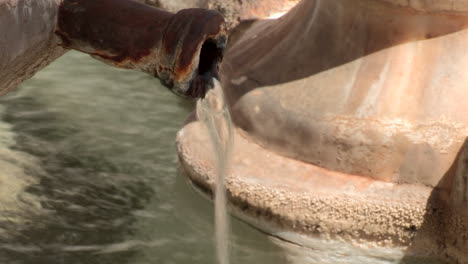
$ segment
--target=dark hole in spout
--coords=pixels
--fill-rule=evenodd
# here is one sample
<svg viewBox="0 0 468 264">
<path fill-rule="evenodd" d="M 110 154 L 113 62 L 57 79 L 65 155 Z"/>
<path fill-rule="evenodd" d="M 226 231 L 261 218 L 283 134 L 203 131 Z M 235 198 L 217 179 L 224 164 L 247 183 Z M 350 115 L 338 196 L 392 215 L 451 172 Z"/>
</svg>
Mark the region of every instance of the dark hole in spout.
<svg viewBox="0 0 468 264">
<path fill-rule="evenodd" d="M 192 81 L 188 95 L 193 98 L 204 98 L 207 90 L 213 87 L 213 78 L 218 78 L 218 64 L 221 62 L 223 54 L 223 47 L 219 47 L 219 45 L 212 39 L 207 39 L 203 44 L 200 53 L 199 63 L 196 77 Z"/>
<path fill-rule="evenodd" d="M 204 42 L 201 49 L 198 71 L 198 74 L 201 75 L 210 74 L 212 71 L 213 73 L 218 70 L 216 68 L 218 64 L 218 63 L 221 59 L 222 55 L 222 49 L 220 49 L 215 41 L 211 39 L 209 39 Z"/>
</svg>

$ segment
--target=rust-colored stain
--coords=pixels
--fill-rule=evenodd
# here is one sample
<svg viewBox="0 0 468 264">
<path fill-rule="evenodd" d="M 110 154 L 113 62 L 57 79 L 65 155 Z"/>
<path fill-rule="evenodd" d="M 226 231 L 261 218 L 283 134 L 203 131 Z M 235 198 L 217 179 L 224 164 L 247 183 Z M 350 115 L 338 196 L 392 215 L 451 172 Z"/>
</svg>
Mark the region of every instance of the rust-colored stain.
<svg viewBox="0 0 468 264">
<path fill-rule="evenodd" d="M 162 83 L 179 95 L 198 98 L 203 97 L 208 86 L 210 86 L 212 77 L 217 77 L 217 73 L 227 41 L 227 35 L 224 19 L 217 11 L 202 9 L 186 9 L 174 14 L 129 0 L 64 0 L 59 9 L 57 28 L 56 32 L 62 40 L 62 45 L 67 48 L 87 53 L 117 67 L 136 69 L 149 73 L 161 79 Z"/>
<path fill-rule="evenodd" d="M 198 46 L 207 39 L 214 39 L 221 30 L 224 20 L 216 11 L 200 9 L 185 9 L 176 14 L 176 15 L 169 25 L 164 38 L 165 41 L 163 50 L 169 54 L 177 54 L 178 49 L 180 49 L 178 69 L 181 71 L 187 70 L 191 63 L 193 54 L 201 47 Z M 172 45 L 179 40 L 182 40 L 179 46 Z"/>
</svg>

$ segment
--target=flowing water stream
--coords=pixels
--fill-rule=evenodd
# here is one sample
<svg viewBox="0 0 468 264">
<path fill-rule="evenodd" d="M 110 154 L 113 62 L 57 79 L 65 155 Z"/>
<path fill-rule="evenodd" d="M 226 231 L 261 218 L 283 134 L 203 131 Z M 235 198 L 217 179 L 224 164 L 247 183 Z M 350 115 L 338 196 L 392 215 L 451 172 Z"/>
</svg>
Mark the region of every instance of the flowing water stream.
<svg viewBox="0 0 468 264">
<path fill-rule="evenodd" d="M 225 178 L 228 174 L 229 170 L 233 141 L 231 116 L 219 81 L 213 79 L 214 87 L 208 91 L 204 99 L 199 100 L 197 104 L 197 115 L 200 121 L 204 123 L 210 135 L 217 164 L 215 170 L 216 177 L 215 200 L 215 210 L 216 242 L 218 264 L 229 264 L 229 221 L 227 211 L 227 204 L 225 182 Z"/>
</svg>

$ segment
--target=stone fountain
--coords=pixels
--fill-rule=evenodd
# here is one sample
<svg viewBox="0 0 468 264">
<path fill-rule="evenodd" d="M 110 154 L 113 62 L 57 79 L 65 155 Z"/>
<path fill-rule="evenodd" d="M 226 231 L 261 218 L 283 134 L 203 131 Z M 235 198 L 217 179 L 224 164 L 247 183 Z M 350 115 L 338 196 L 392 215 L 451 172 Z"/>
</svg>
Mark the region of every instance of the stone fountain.
<svg viewBox="0 0 468 264">
<path fill-rule="evenodd" d="M 303 0 L 289 13 L 277 20 L 261 20 L 242 23 L 233 33 L 221 70 L 222 83 L 237 127 L 232 168 L 227 185 L 232 212 L 262 229 L 288 240 L 295 239 L 283 235 L 289 231 L 309 237 L 317 237 L 373 247 L 401 248 L 405 256 L 434 257 L 461 263 L 468 261 L 468 177 L 465 142 L 468 131 L 468 109 L 464 103 L 468 98 L 467 82 L 468 1 L 324 0 Z M 195 185 L 208 193 L 213 189 L 213 155 L 206 148 L 208 138 L 196 118 L 190 118 L 178 136 L 178 150 L 183 167 Z"/>
<path fill-rule="evenodd" d="M 208 52 L 208 66 L 221 66 L 220 76 L 236 127 L 233 167 L 227 178 L 230 206 L 233 213 L 269 233 L 300 244 L 306 244 L 302 238 L 317 238 L 337 241 L 370 248 L 398 248 L 407 257 L 430 257 L 452 262 L 468 262 L 468 182 L 466 136 L 468 132 L 468 110 L 464 103 L 468 97 L 466 69 L 468 65 L 468 0 L 303 0 L 283 17 L 275 20 L 257 18 L 268 14 L 272 3 L 284 3 L 290 0 L 250 0 L 236 6 L 234 12 L 229 8 L 231 1 L 211 0 L 189 2 L 202 7 L 217 7 L 229 17 L 228 26 L 237 26 L 228 33 L 230 39 L 221 64 L 226 28 L 217 14 L 209 11 L 181 12 L 175 21 L 196 34 L 165 37 L 162 25 L 171 21 L 172 14 L 119 0 L 98 0 L 116 11 L 131 10 L 145 13 L 128 28 L 122 28 L 122 16 L 106 15 L 114 24 L 107 24 L 116 34 L 101 35 L 90 26 L 86 35 L 72 25 L 79 20 L 82 27 L 95 18 L 94 1 L 82 0 L 89 5 L 85 8 L 66 7 L 61 0 L 7 0 L 0 3 L 0 93 L 7 92 L 71 48 L 85 52 L 115 66 L 142 70 L 162 79 L 164 84 L 187 96 L 199 96 L 201 91 L 191 88 L 193 83 L 200 83 L 199 63 L 206 60 L 201 49 L 207 41 L 215 44 L 214 53 Z M 213 188 L 215 158 L 208 147 L 208 135 L 193 115 L 177 136 L 177 148 L 182 166 L 195 186 L 209 194 Z M 160 46 L 161 39 L 173 44 L 174 38 L 187 39 L 191 36 L 197 41 L 184 42 L 189 49 Z M 156 6 L 177 9 L 174 1 L 150 1 Z M 202 23 L 209 16 L 211 22 L 194 28 L 187 17 Z M 154 37 L 141 27 L 152 20 Z M 181 66 L 180 54 L 186 54 L 186 63 Z M 113 38 L 129 35 L 129 42 Z"/>
</svg>

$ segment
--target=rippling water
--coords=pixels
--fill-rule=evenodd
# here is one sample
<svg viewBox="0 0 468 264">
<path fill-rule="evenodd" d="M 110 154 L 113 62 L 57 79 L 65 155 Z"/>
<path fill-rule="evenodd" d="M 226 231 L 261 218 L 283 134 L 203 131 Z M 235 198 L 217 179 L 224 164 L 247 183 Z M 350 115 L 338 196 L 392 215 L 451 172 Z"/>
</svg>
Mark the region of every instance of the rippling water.
<svg viewBox="0 0 468 264">
<path fill-rule="evenodd" d="M 0 263 L 55 264 L 96 263 L 215 263 L 213 212 L 212 204 L 193 191 L 183 176 L 178 175 L 175 142 L 176 133 L 193 107 L 191 103 L 178 98 L 160 85 L 158 80 L 141 73 L 111 68 L 82 54 L 70 52 L 25 83 L 15 92 L 0 98 L 0 194 Z M 285 263 L 284 257 L 265 235 L 233 219 L 232 254 L 233 263 Z"/>
<path fill-rule="evenodd" d="M 184 176 L 178 174 L 175 146 L 175 135 L 194 105 L 175 96 L 160 85 L 158 80 L 142 73 L 112 68 L 79 53 L 69 52 L 14 92 L 0 98 L 0 264 L 150 264 L 205 264 L 216 263 L 214 232 L 213 205 L 193 190 Z M 257 264 L 262 263 L 275 264 L 398 263 L 403 256 L 398 251 L 386 250 L 380 252 L 356 250 L 344 244 L 312 240 L 307 249 L 272 238 L 235 219 L 231 219 L 231 263 Z M 410 259 L 403 263 L 413 263 Z"/>
</svg>

